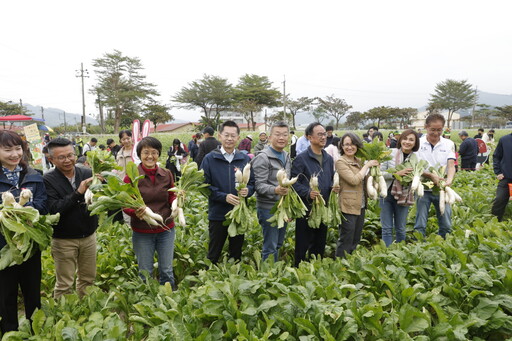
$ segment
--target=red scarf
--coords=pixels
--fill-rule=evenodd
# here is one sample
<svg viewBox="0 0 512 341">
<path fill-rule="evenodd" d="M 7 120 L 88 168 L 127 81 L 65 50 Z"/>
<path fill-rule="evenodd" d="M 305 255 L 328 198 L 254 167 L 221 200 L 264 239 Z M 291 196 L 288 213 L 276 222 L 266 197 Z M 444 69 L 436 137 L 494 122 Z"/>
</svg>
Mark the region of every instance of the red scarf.
<svg viewBox="0 0 512 341">
<path fill-rule="evenodd" d="M 149 176 L 153 184 L 155 184 L 155 180 L 157 169 L 158 171 L 158 166 L 154 167 L 156 168 L 149 169 L 143 166 L 145 165 L 141 164 L 142 169 L 143 169 L 147 176 Z"/>
</svg>

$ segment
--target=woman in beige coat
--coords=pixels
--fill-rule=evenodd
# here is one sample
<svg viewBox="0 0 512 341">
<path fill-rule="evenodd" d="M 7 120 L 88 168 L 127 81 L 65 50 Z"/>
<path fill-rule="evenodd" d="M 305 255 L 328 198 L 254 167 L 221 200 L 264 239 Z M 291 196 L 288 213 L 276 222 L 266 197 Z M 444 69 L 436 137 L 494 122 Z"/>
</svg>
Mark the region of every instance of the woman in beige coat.
<svg viewBox="0 0 512 341">
<path fill-rule="evenodd" d="M 340 150 L 341 156 L 336 163 L 336 170 L 339 175 L 340 189 L 339 204 L 344 217 L 339 228 L 339 238 L 337 242 L 336 256 L 344 258 L 346 253 L 352 253 L 360 241 L 364 222 L 366 204 L 365 181 L 365 177 L 367 172 L 370 167 L 379 165 L 378 161 L 372 160 L 363 165 L 360 159 L 356 158 L 357 149 L 364 147 L 358 136 L 352 133 L 347 133 L 341 138 L 340 145 Z"/>
</svg>

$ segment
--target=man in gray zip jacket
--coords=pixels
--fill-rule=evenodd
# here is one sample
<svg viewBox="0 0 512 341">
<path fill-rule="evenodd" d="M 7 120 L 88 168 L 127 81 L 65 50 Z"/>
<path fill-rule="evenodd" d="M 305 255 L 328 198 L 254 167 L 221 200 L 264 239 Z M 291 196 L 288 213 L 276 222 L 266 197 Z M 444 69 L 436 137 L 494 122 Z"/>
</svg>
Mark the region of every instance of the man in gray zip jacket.
<svg viewBox="0 0 512 341">
<path fill-rule="evenodd" d="M 263 243 L 262 256 L 263 260 L 267 259 L 270 255 L 274 255 L 274 260 L 278 261 L 278 253 L 280 248 L 283 244 L 286 232 L 286 225 L 280 229 L 271 225 L 267 220 L 272 217 L 271 210 L 275 203 L 279 200 L 281 196 L 288 194 L 288 189 L 278 185 L 277 176 L 277 172 L 284 167 L 289 178 L 291 171 L 291 160 L 289 154 L 284 149 L 288 143 L 289 133 L 289 128 L 287 124 L 283 122 L 275 122 L 270 129 L 270 145 L 264 148 L 251 162 L 252 171 L 255 177 L 255 187 L 257 203 L 257 211 L 259 222 L 262 227 L 263 235 Z"/>
</svg>

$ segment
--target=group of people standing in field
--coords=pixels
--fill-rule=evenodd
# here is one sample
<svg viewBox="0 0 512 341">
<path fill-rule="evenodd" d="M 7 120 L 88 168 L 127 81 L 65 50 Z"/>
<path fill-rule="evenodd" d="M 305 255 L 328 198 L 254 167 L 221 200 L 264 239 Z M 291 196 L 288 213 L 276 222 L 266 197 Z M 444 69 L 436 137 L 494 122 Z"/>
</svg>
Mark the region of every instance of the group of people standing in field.
<svg viewBox="0 0 512 341">
<path fill-rule="evenodd" d="M 344 217 L 340 226 L 336 250 L 336 257 L 344 257 L 354 251 L 360 241 L 368 202 L 365 185 L 369 168 L 375 165 L 385 170 L 405 162 L 414 152 L 432 166 L 447 165 L 445 183 L 450 186 L 455 174 L 455 150 L 453 142 L 442 137 L 445 121 L 443 116 L 434 114 L 426 119 L 425 134 L 421 137 L 413 130 L 406 130 L 399 135 L 390 160 L 380 165 L 376 160 L 361 161 L 355 154 L 364 146 L 362 140 L 355 133 L 347 132 L 340 138 L 333 135 L 332 129 L 316 122 L 308 126 L 303 137 L 293 139 L 296 155 L 293 159 L 286 150 L 292 135 L 287 124 L 283 122 L 273 124 L 267 136 L 260 135 L 260 141 L 265 138 L 264 147 L 251 159 L 250 155 L 236 149 L 240 138 L 240 129 L 234 121 L 226 121 L 221 125 L 216 140 L 214 130 L 209 127 L 204 130 L 204 139 L 191 154 L 203 170 L 211 191 L 208 199 L 209 239 L 207 257 L 214 265 L 220 261 L 225 241 L 229 239 L 229 258 L 241 260 L 245 235 L 228 236 L 227 227 L 223 225 L 226 213 L 239 203 L 239 198 L 255 195 L 257 203 L 257 214 L 263 236 L 262 257 L 277 260 L 286 235 L 286 227 L 280 229 L 271 225 L 267 220 L 272 216 L 271 207 L 290 190 L 279 185 L 276 172 L 284 168 L 288 177 L 299 177 L 293 187 L 309 210 L 315 197 L 322 196 L 326 202 L 332 189 L 340 194 L 339 206 Z M 56 281 L 54 295 L 55 299 L 72 292 L 74 283 L 79 296 L 85 295 L 87 287 L 93 284 L 96 274 L 96 232 L 98 221 L 96 216 L 91 216 L 85 203 L 84 194 L 93 179 L 91 170 L 77 163 L 77 154 L 72 142 L 65 138 L 56 138 L 47 142 L 48 158 L 56 167 L 43 176 L 28 166 L 26 161 L 27 145 L 15 132 L 0 131 L 0 192 L 11 191 L 17 198 L 22 188 L 30 188 L 34 196 L 27 204 L 37 209 L 41 214 L 60 213 L 60 221 L 54 228 L 51 253 L 55 263 Z M 135 153 L 140 160 L 138 171 L 143 177 L 139 182 L 139 189 L 147 206 L 163 217 L 165 225 L 160 228 L 151 227 L 143 220 L 144 208 L 137 210 L 124 209 L 122 220 L 131 225 L 133 246 L 141 278 L 144 279 L 153 272 L 155 252 L 158 258 L 159 283 L 169 282 L 176 289 L 172 266 L 173 262 L 175 231 L 171 208 L 176 195 L 168 190 L 174 186 L 175 177 L 172 171 L 159 165 L 162 149 L 161 141 L 148 135 L 136 144 Z M 435 206 L 439 223 L 439 234 L 444 237 L 451 231 L 451 210 L 448 204 L 442 216 L 439 211 L 439 197 L 427 190 L 422 198 L 416 199 L 389 174 L 385 172 L 388 195 L 380 200 L 383 239 L 386 245 L 405 240 L 405 228 L 409 207 L 416 203 L 417 209 L 415 229 L 424 235 L 430 206 Z M 41 253 L 37 252 L 28 261 L 0 270 L 0 330 L 4 333 L 18 328 L 17 295 L 20 287 L 24 300 L 26 317 L 30 318 L 34 310 L 40 307 Z M 512 133 L 501 138 L 494 156 L 494 169 L 500 182 L 492 212 L 501 220 L 508 200 L 508 187 L 512 182 L 512 156 L 505 151 L 512 149 Z M 327 226 L 323 225 L 316 229 L 309 227 L 306 216 L 296 220 L 295 237 L 295 267 L 312 255 L 323 256 L 326 244 Z M 124 168 L 132 160 L 134 143 L 130 129 L 119 132 L 120 147 L 116 151 L 116 162 Z M 244 168 L 247 163 L 251 163 L 252 171 L 248 186 L 240 191 L 236 191 L 235 170 Z M 318 176 L 318 191 L 310 190 L 309 181 L 314 174 Z M 168 153 L 180 155 L 182 146 L 176 142 Z M 426 171 L 424 176 L 437 183 L 442 179 Z M 333 177 L 336 171 L 339 177 L 339 186 L 333 186 Z M 6 245 L 4 237 L 0 234 L 0 249 Z M 411 169 L 403 169 L 399 175 L 405 175 Z M 125 182 L 131 180 L 121 172 Z"/>
<path fill-rule="evenodd" d="M 275 123 L 269 130 L 268 145 L 251 160 L 246 154 L 234 149 L 240 138 L 240 129 L 232 120 L 221 124 L 218 136 L 222 145 L 205 156 L 200 167 L 205 171 L 205 182 L 211 185 L 208 216 L 210 240 L 208 258 L 214 263 L 218 262 L 225 239 L 229 239 L 229 258 L 241 259 L 244 235 L 228 237 L 227 227 L 223 225 L 226 213 L 239 202 L 238 196 L 250 196 L 255 193 L 257 204 L 257 213 L 263 235 L 262 258 L 266 259 L 271 256 L 277 261 L 280 248 L 283 244 L 287 227 L 280 229 L 270 225 L 271 209 L 281 196 L 287 194 L 288 189 L 278 184 L 277 173 L 280 169 L 285 169 L 288 177 L 299 177 L 293 187 L 309 210 L 306 216 L 296 220 L 295 237 L 295 266 L 307 259 L 310 255 L 323 256 L 326 244 L 327 226 L 322 224 L 319 228 L 310 228 L 307 220 L 314 199 L 321 195 L 327 203 L 331 190 L 339 193 L 339 206 L 343 215 L 336 251 L 336 257 L 344 257 L 355 250 L 361 239 L 368 199 L 365 186 L 369 167 L 379 166 L 384 171 L 404 162 L 414 153 L 428 162 L 430 166 L 447 166 L 446 184 L 451 185 L 455 172 L 454 164 L 455 154 L 453 141 L 441 138 L 445 121 L 443 116 L 433 114 L 426 120 L 426 135 L 420 138 L 415 130 L 407 129 L 398 137 L 397 148 L 392 149 L 391 160 L 381 164 L 373 159 L 364 163 L 356 156 L 358 149 L 363 148 L 363 142 L 356 134 L 349 132 L 338 138 L 332 134 L 332 127 L 327 131 L 323 125 L 317 122 L 310 124 L 297 142 L 297 156 L 292 160 L 286 150 L 290 133 L 288 125 L 282 122 Z M 451 229 L 451 211 L 449 204 L 442 216 L 439 212 L 439 197 L 428 190 L 422 198 L 416 199 L 410 191 L 395 180 L 392 174 L 385 172 L 388 195 L 380 200 L 383 237 L 386 245 L 405 240 L 405 228 L 409 207 L 417 202 L 416 230 L 425 234 L 429 208 L 433 204 L 438 212 L 439 234 L 444 237 Z M 251 162 L 253 177 L 244 192 L 236 193 L 234 172 Z M 309 181 L 313 175 L 318 176 L 319 192 L 310 188 Z M 437 184 L 442 179 L 426 170 L 423 175 Z M 333 177 L 336 171 L 339 177 L 339 186 L 333 186 Z M 404 169 L 398 173 L 403 176 L 413 169 Z M 335 154 L 329 152 L 334 145 Z"/>
</svg>

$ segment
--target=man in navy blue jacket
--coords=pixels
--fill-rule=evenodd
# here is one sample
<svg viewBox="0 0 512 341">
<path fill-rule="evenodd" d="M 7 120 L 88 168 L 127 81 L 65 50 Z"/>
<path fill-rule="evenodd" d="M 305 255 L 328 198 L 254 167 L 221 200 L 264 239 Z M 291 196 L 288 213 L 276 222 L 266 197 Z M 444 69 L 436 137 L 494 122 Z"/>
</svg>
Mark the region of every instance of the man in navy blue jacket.
<svg viewBox="0 0 512 341">
<path fill-rule="evenodd" d="M 503 220 L 503 216 L 507 205 L 509 201 L 510 193 L 508 185 L 512 183 L 512 134 L 508 134 L 500 138 L 496 149 L 493 155 L 493 161 L 494 173 L 496 174 L 499 181 L 497 188 L 496 195 L 492 208 L 492 214 L 498 217 L 499 222 Z"/>
<path fill-rule="evenodd" d="M 219 138 L 221 142 L 221 147 L 208 153 L 202 161 L 201 167 L 204 171 L 205 179 L 205 183 L 210 184 L 210 190 L 208 214 L 209 224 L 209 237 L 210 239 L 207 258 L 214 264 L 218 262 L 225 242 L 228 235 L 227 226 L 224 226 L 225 216 L 233 207 L 239 203 L 239 199 L 238 195 L 245 197 L 252 195 L 254 191 L 254 178 L 252 174 L 247 187 L 241 190 L 237 193 L 235 186 L 235 175 L 236 169 L 242 170 L 250 160 L 249 156 L 234 149 L 239 139 L 240 130 L 237 124 L 232 121 L 226 121 L 221 126 L 219 134 Z M 233 237 L 229 237 L 229 257 L 239 261 L 241 258 L 244 234 Z"/>
<path fill-rule="evenodd" d="M 333 184 L 334 169 L 332 157 L 323 149 L 326 143 L 327 137 L 325 128 L 318 122 L 314 122 L 307 127 L 304 135 L 310 141 L 310 145 L 307 150 L 296 157 L 292 165 L 291 174 L 292 177 L 299 176 L 298 180 L 293 186 L 296 191 L 308 208 L 307 216 L 296 220 L 295 243 L 295 266 L 298 266 L 301 261 L 306 259 L 307 252 L 311 255 L 323 256 L 326 242 L 327 227 L 323 224 L 317 229 L 308 227 L 307 217 L 311 210 L 312 203 L 315 198 L 321 195 L 327 203 Z M 320 192 L 310 190 L 309 182 L 312 175 L 318 175 L 319 186 Z"/>
</svg>

